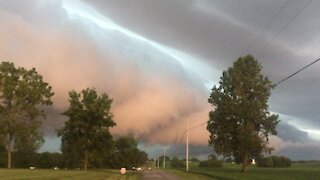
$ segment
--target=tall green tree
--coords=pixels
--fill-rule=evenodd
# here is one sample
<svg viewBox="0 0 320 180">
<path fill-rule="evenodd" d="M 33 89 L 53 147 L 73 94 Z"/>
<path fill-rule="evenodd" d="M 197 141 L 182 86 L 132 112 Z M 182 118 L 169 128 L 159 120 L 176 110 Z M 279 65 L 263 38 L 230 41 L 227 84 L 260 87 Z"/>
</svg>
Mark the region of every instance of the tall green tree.
<svg viewBox="0 0 320 180">
<path fill-rule="evenodd" d="M 147 162 L 148 158 L 148 157 L 147 153 L 138 149 L 138 145 L 137 141 L 133 138 L 129 136 L 124 136 L 116 140 L 115 144 L 116 150 L 114 154 L 112 156 L 112 167 L 117 168 L 125 167 L 128 168 L 134 167 L 141 166 Z"/>
<path fill-rule="evenodd" d="M 112 113 L 110 111 L 112 101 L 105 92 L 99 96 L 96 91 L 97 90 L 87 88 L 79 93 L 75 91 L 71 91 L 69 94 L 69 101 L 70 105 L 68 110 L 62 114 L 69 116 L 69 120 L 65 122 L 65 125 L 62 129 L 58 130 L 58 135 L 62 137 L 62 142 L 61 149 L 64 154 L 68 154 L 80 159 L 83 161 L 84 170 L 88 170 L 88 164 L 90 156 L 94 152 L 100 150 L 107 151 L 106 146 L 112 147 L 112 136 L 109 131 L 109 128 L 116 125 L 113 119 Z M 76 161 L 76 159 L 72 159 L 72 161 Z"/>
<path fill-rule="evenodd" d="M 0 65 L 0 125 L 1 133 L 4 139 L 7 152 L 7 167 L 12 168 L 12 153 L 15 147 L 23 147 L 22 143 L 26 144 L 27 143 L 37 149 L 43 140 L 39 129 L 41 122 L 41 117 L 45 117 L 45 113 L 41 107 L 52 104 L 51 97 L 55 94 L 51 92 L 51 88 L 48 83 L 44 82 L 42 76 L 38 74 L 35 68 L 28 70 L 22 67 L 15 67 L 14 63 L 6 62 L 2 62 Z"/>
<path fill-rule="evenodd" d="M 273 149 L 268 146 L 268 135 L 276 135 L 276 126 L 279 122 L 278 115 L 271 114 L 268 109 L 268 99 L 271 94 L 271 90 L 273 86 L 270 80 L 261 73 L 262 67 L 251 55 L 247 55 L 247 56 L 239 58 L 228 70 L 223 72 L 219 82 L 219 86 L 214 86 L 208 101 L 213 106 L 213 110 L 209 114 L 209 120 L 207 126 L 207 128 L 210 133 L 209 145 L 213 146 L 215 152 L 219 155 L 223 155 L 227 157 L 233 156 L 238 163 L 242 163 L 241 171 L 245 172 L 248 160 L 255 157 L 259 157 L 264 152 L 269 152 Z"/>
</svg>

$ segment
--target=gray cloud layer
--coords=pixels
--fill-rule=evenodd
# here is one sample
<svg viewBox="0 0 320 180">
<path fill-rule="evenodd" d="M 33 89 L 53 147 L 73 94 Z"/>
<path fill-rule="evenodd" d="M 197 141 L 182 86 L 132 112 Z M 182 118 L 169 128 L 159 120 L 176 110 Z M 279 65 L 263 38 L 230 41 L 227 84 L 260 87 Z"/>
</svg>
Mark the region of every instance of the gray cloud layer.
<svg viewBox="0 0 320 180">
<path fill-rule="evenodd" d="M 36 68 L 53 87 L 56 94 L 53 108 L 48 109 L 49 115 L 43 127 L 48 135 L 54 135 L 54 130 L 62 125 L 65 118 L 59 114 L 67 108 L 67 92 L 72 89 L 79 90 L 88 87 L 96 87 L 99 92 L 107 92 L 114 100 L 112 111 L 118 126 L 112 130 L 117 135 L 131 133 L 145 143 L 159 144 L 183 143 L 186 117 L 190 119 L 191 126 L 196 125 L 206 120 L 210 107 L 207 102 L 209 92 L 205 85 L 206 81 L 198 71 L 193 71 L 189 67 L 200 68 L 200 62 L 210 69 L 202 71 L 212 83 L 217 83 L 220 72 L 230 66 L 236 58 L 245 53 L 250 53 L 256 56 L 264 67 L 264 73 L 275 82 L 288 75 L 297 69 L 317 58 L 320 37 L 318 33 L 320 29 L 319 13 L 320 2 L 312 1 L 290 25 L 266 48 L 259 52 L 306 3 L 302 1 L 248 1 L 171 1 L 147 1 L 143 0 L 127 1 L 122 0 L 112 1 L 84 0 L 88 7 L 94 8 L 101 16 L 109 19 L 129 31 L 140 35 L 156 44 L 133 38 L 118 30 L 104 27 L 91 20 L 70 14 L 63 6 L 64 1 L 41 1 L 37 0 L 23 1 L 0 0 L 0 41 L 0 59 L 13 61 L 18 65 Z M 320 101 L 316 93 L 320 90 L 319 63 L 277 87 L 273 92 L 270 106 L 272 111 L 283 114 L 282 122 L 278 128 L 279 136 L 270 143 L 280 148 L 277 152 L 294 156 L 296 158 L 315 158 L 317 154 L 313 153 L 307 157 L 300 148 L 315 149 L 311 144 L 318 146 L 319 142 L 309 138 L 308 134 L 296 128 L 319 130 L 320 124 L 317 105 Z M 193 56 L 198 61 L 192 64 L 188 61 L 180 61 L 157 46 L 159 43 Z M 208 137 L 205 126 L 193 130 L 194 135 L 190 138 L 191 144 L 206 146 Z M 247 52 L 244 51 L 266 24 L 282 7 L 281 12 Z M 195 146 L 197 154 L 201 154 L 201 146 Z M 66 1 L 72 4 L 79 1 Z M 172 145 L 172 149 L 180 149 Z"/>
</svg>

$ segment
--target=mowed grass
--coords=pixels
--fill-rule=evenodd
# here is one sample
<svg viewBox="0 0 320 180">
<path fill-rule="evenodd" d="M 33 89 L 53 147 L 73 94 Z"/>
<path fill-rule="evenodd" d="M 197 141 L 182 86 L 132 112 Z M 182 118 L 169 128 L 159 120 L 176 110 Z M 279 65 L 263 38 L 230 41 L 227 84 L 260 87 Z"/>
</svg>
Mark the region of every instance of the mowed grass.
<svg viewBox="0 0 320 180">
<path fill-rule="evenodd" d="M 320 163 L 308 163 L 294 164 L 289 168 L 259 168 L 255 166 L 249 166 L 246 173 L 241 173 L 240 170 L 241 166 L 239 165 L 229 163 L 225 163 L 223 168 L 201 168 L 197 167 L 197 163 L 192 163 L 189 169 L 189 174 L 185 173 L 185 169 L 168 169 L 167 171 L 184 179 L 193 179 L 197 180 L 206 179 L 236 180 L 245 180 L 249 179 L 256 180 L 311 180 L 320 180 Z"/>
<path fill-rule="evenodd" d="M 52 170 L 46 169 L 48 170 L 42 169 L 31 170 L 27 169 L 0 169 L 0 180 L 55 180 L 59 179 L 64 180 L 69 180 L 73 179 L 80 180 L 103 180 L 107 179 L 124 180 L 136 180 L 140 179 L 141 175 L 140 173 L 135 173 L 129 172 L 125 175 L 120 175 L 119 170 L 90 170 L 86 172 L 85 171 L 77 170 Z"/>
</svg>

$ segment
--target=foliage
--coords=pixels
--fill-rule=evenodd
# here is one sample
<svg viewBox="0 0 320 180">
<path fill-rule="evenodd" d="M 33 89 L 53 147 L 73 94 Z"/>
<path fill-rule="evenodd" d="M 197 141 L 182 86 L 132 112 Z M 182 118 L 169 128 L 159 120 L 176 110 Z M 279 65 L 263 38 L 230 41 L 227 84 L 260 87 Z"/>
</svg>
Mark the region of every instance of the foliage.
<svg viewBox="0 0 320 180">
<path fill-rule="evenodd" d="M 200 160 L 194 157 L 193 156 L 190 160 L 190 161 L 195 162 L 199 162 Z"/>
<path fill-rule="evenodd" d="M 209 120 L 207 126 L 210 136 L 209 144 L 214 147 L 215 152 L 226 157 L 233 156 L 237 163 L 242 163 L 242 172 L 245 171 L 248 159 L 260 157 L 263 152 L 269 152 L 273 149 L 267 146 L 268 142 L 268 135 L 277 133 L 275 128 L 279 121 L 277 115 L 271 115 L 268 109 L 268 104 L 267 104 L 273 85 L 261 72 L 262 67 L 252 56 L 248 55 L 247 56 L 239 58 L 228 70 L 223 72 L 219 82 L 219 87 L 214 86 L 208 101 L 215 108 L 209 114 Z"/>
<path fill-rule="evenodd" d="M 65 167 L 64 166 L 63 161 L 63 157 L 61 153 L 57 153 L 43 152 L 38 154 L 37 163 L 35 166 L 40 168 L 44 168 L 48 169 L 56 167 L 61 168 Z"/>
<path fill-rule="evenodd" d="M 45 117 L 44 111 L 40 108 L 44 105 L 52 105 L 51 98 L 53 95 L 51 88 L 48 83 L 44 82 L 42 76 L 38 74 L 35 68 L 28 70 L 22 67 L 16 68 L 14 64 L 9 62 L 2 62 L 0 65 L 0 127 L 2 136 L 5 142 L 5 146 L 8 153 L 8 168 L 11 168 L 11 154 L 15 149 L 20 151 L 25 148 L 38 149 L 41 145 L 43 141 L 41 133 L 39 131 L 40 123 L 41 125 L 40 117 Z"/>
<path fill-rule="evenodd" d="M 265 157 L 258 160 L 257 163 L 258 167 L 290 167 L 291 165 L 291 160 L 288 158 L 281 156 L 280 157 L 276 156 L 272 156 L 268 157 Z"/>
<path fill-rule="evenodd" d="M 156 159 L 156 163 L 158 163 L 158 162 L 157 162 L 159 158 L 159 161 L 160 166 L 164 165 L 163 164 L 164 158 L 166 162 L 169 162 L 170 161 L 170 157 L 168 156 L 162 156 L 164 155 L 160 156 Z M 185 159 L 184 160 L 185 162 Z"/>
<path fill-rule="evenodd" d="M 211 153 L 208 157 L 208 160 L 217 160 L 217 156 L 216 155 L 212 153 L 212 155 Z"/>
<path fill-rule="evenodd" d="M 94 154 L 97 154 L 109 152 L 111 153 L 113 148 L 112 136 L 109 131 L 109 128 L 115 126 L 115 122 L 113 121 L 113 117 L 110 111 L 112 100 L 104 92 L 100 97 L 94 89 L 87 88 L 79 93 L 72 91 L 69 94 L 69 101 L 70 105 L 67 111 L 62 113 L 70 118 L 65 123 L 65 125 L 62 129 L 58 130 L 58 136 L 61 136 L 62 143 L 61 148 L 65 158 L 70 162 L 66 162 L 66 165 L 73 166 L 80 161 L 83 161 L 83 166 L 86 171 L 90 160 Z"/>
<path fill-rule="evenodd" d="M 225 162 L 230 162 L 228 163 L 233 162 L 235 161 L 230 157 L 229 157 L 225 159 Z"/>
<path fill-rule="evenodd" d="M 18 168 L 27 168 L 31 166 L 37 166 L 38 161 L 37 160 L 37 153 L 31 150 L 32 149 L 26 149 L 28 150 L 20 151 L 14 151 L 13 154 L 13 167 Z"/>
<path fill-rule="evenodd" d="M 199 166 L 200 167 L 222 167 L 222 164 L 223 162 L 219 160 L 215 159 L 208 159 L 210 160 L 200 161 Z"/>
<path fill-rule="evenodd" d="M 6 166 L 6 149 L 4 145 L 3 145 L 1 141 L 0 142 L 0 166 L 1 168 Z"/>
<path fill-rule="evenodd" d="M 176 157 L 173 157 L 171 160 L 171 167 L 175 168 L 179 168 L 184 167 L 186 166 L 185 161 L 181 160 Z"/>
<path fill-rule="evenodd" d="M 112 162 L 110 163 L 111 167 L 115 168 L 119 168 L 124 167 L 131 169 L 132 167 L 136 167 L 141 166 L 147 162 L 148 158 L 147 153 L 138 149 L 136 140 L 133 138 L 129 136 L 123 136 L 125 137 L 121 137 L 115 142 L 116 150 L 114 154 L 112 156 Z"/>
</svg>

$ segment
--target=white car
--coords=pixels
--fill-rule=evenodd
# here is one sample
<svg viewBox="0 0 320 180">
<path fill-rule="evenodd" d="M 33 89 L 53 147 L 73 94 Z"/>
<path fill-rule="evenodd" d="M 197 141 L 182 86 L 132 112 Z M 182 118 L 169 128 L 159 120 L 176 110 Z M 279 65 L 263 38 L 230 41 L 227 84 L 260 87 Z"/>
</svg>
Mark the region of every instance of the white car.
<svg viewBox="0 0 320 180">
<path fill-rule="evenodd" d="M 142 169 L 143 168 L 139 167 L 138 166 L 137 171 L 141 171 Z"/>
</svg>

